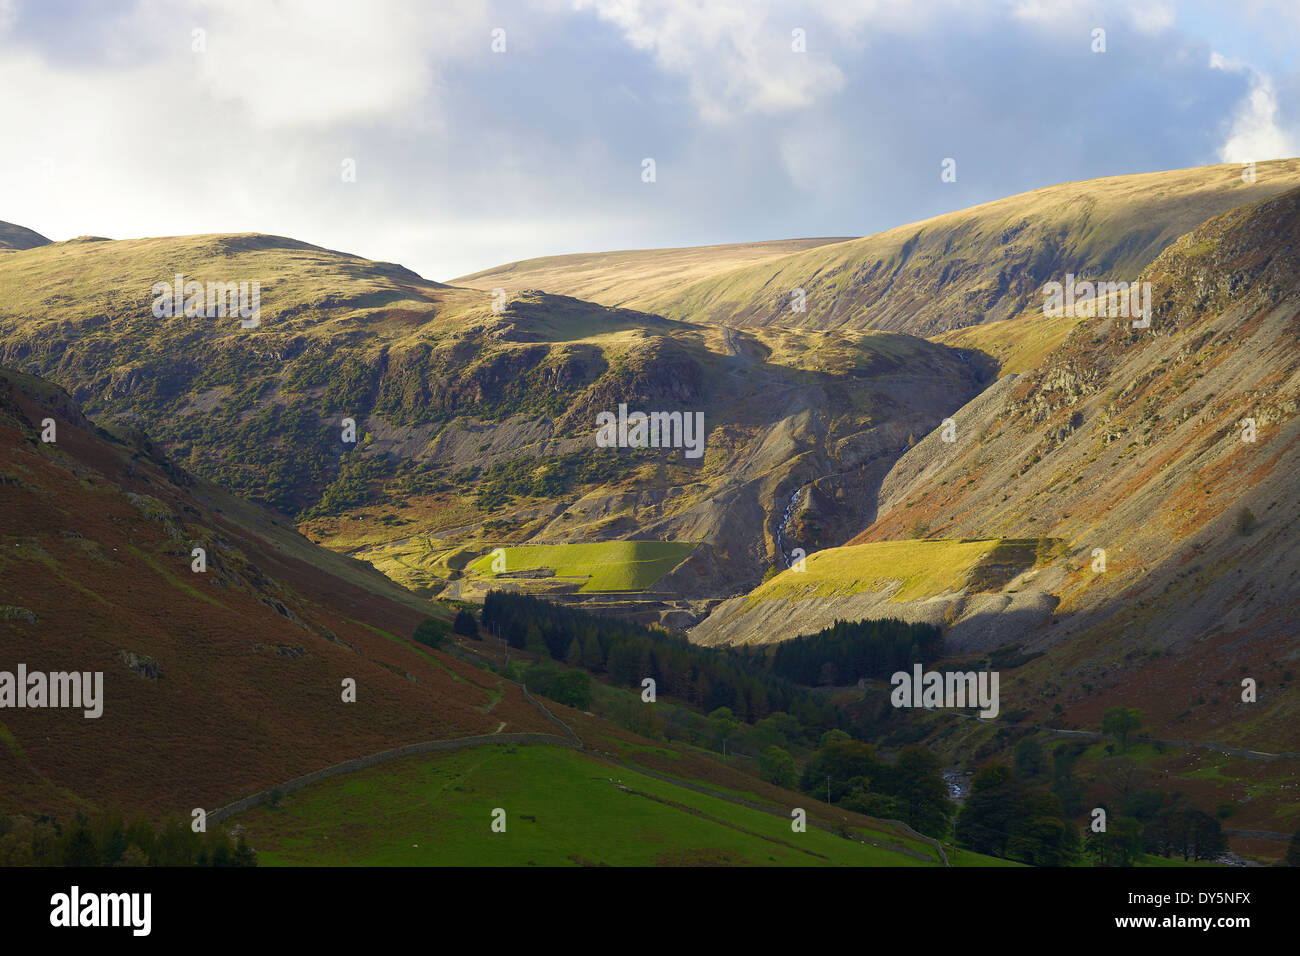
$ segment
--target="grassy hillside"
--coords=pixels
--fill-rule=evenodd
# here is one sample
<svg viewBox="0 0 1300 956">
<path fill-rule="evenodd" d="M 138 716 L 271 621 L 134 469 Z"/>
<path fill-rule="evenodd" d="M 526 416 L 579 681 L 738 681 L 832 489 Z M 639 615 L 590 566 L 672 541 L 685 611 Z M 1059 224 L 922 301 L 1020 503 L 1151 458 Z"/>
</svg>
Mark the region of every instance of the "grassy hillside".
<svg viewBox="0 0 1300 956">
<path fill-rule="evenodd" d="M 606 252 L 543 257 L 516 262 L 450 280 L 450 284 L 488 291 L 500 288 L 511 294 L 531 289 L 572 296 L 609 306 L 640 308 L 666 288 L 830 244 L 844 242 L 848 238 L 815 238 L 694 247 Z"/>
<path fill-rule="evenodd" d="M 1078 323 L 1086 321 L 1073 316 L 1047 317 L 1037 310 L 1031 309 L 1020 316 L 951 330 L 934 336 L 934 340 L 955 348 L 973 349 L 985 353 L 997 361 L 999 368 L 999 376 L 1024 372 L 1038 367 L 1052 351 L 1061 345 Z"/>
<path fill-rule="evenodd" d="M 956 440 L 946 443 L 936 426 L 903 455 L 879 485 L 877 519 L 846 547 L 811 555 L 805 575 L 785 571 L 740 601 L 726 604 L 701 627 L 711 640 L 770 640 L 818 630 L 827 615 L 849 616 L 847 597 L 892 581 L 903 582 L 896 599 L 914 598 L 907 617 L 948 625 L 955 652 L 976 652 L 1017 640 L 1045 655 L 1024 668 L 1029 694 L 1018 703 L 1039 724 L 1096 727 L 1105 708 L 1122 703 L 1145 711 L 1155 731 L 1168 738 L 1213 740 L 1274 753 L 1300 749 L 1295 727 L 1293 622 L 1300 609 L 1291 581 L 1300 573 L 1295 550 L 1295 488 L 1300 363 L 1295 350 L 1300 297 L 1300 189 L 1213 218 L 1174 242 L 1140 276 L 1158 290 L 1150 330 L 1105 318 L 1073 320 L 1018 348 L 1014 372 L 953 416 Z M 980 601 L 943 602 L 932 599 L 960 585 L 976 545 L 907 540 L 920 534 L 935 540 L 1054 538 L 1008 587 Z M 962 332 L 961 340 L 976 343 L 985 333 L 1015 347 L 1009 324 Z M 1231 692 L 1248 675 L 1264 689 L 1253 706 Z M 886 606 L 851 603 L 863 618 L 887 613 Z M 740 615 L 761 602 L 764 623 Z M 1040 320 L 1023 320 L 1026 332 L 1034 332 Z"/>
<path fill-rule="evenodd" d="M 890 598 L 897 602 L 954 591 L 970 586 L 978 589 L 981 569 L 1011 563 L 1023 568 L 1033 566 L 1038 539 L 998 540 L 919 540 L 887 541 L 833 548 L 814 553 L 806 559 L 804 571 L 787 569 L 750 593 L 751 604 L 774 599 L 795 600 L 884 590 L 897 585 Z"/>
<path fill-rule="evenodd" d="M 810 825 L 805 833 L 793 833 L 789 817 L 743 806 L 556 747 L 496 747 L 425 758 L 410 758 L 318 784 L 288 797 L 278 809 L 260 808 L 235 818 L 258 850 L 261 865 L 538 866 L 591 865 L 629 866 L 734 865 L 801 866 L 910 866 L 938 864 L 933 851 L 918 841 L 903 843 L 915 856 L 860 842 L 859 838 L 891 839 L 860 817 L 847 831 L 858 839 L 847 839 Z M 498 807 L 506 811 L 505 833 L 491 831 L 492 811 Z M 799 807 L 811 802 L 806 796 L 788 795 Z"/>
<path fill-rule="evenodd" d="M 1296 719 L 1294 622 L 1300 613 L 1294 501 L 1300 444 L 1298 335 L 1300 331 L 1300 189 L 1216 215 L 1174 240 L 1136 277 L 1154 287 L 1150 329 L 1103 317 L 1047 319 L 1035 314 L 942 333 L 946 344 L 983 349 L 1003 363 L 999 381 L 955 414 L 949 442 L 936 422 L 878 483 L 876 519 L 846 546 L 810 555 L 807 573 L 783 572 L 745 596 L 722 602 L 690 636 L 703 644 L 768 643 L 814 632 L 839 620 L 892 617 L 942 626 L 951 668 L 992 667 L 1003 671 L 1001 717 L 991 724 L 939 714 L 911 716 L 905 730 L 893 723 L 894 738 L 923 739 L 955 761 L 1010 760 L 1017 742 L 1032 735 L 1055 748 L 1065 732 L 1098 732 L 1111 707 L 1136 708 L 1152 744 L 1138 758 L 1103 740 L 1080 756 L 1081 807 L 1124 799 L 1113 791 L 1116 771 L 1137 759 L 1142 777 L 1167 794 L 1178 790 L 1227 821 L 1237 852 L 1267 860 L 1279 858 L 1295 822 L 1294 801 L 1285 797 L 1300 748 Z M 985 593 L 951 593 L 966 581 L 971 539 L 1022 539 L 1039 538 L 1031 563 L 999 561 Z M 897 587 L 889 601 L 869 593 L 882 586 Z M 1255 682 L 1255 700 L 1242 694 L 1245 679 Z"/>
<path fill-rule="evenodd" d="M 534 571 L 546 571 L 558 578 L 579 579 L 582 583 L 580 590 L 587 592 L 641 590 L 648 589 L 687 557 L 694 548 L 693 544 L 677 542 L 620 541 L 567 545 L 542 545 L 496 549 L 468 566 L 471 572 L 490 579 Z M 499 575 L 492 568 L 499 561 L 503 569 Z"/>
<path fill-rule="evenodd" d="M 638 300 L 639 307 L 672 317 L 745 326 L 774 325 L 810 328 L 877 328 L 925 335 L 1011 317 L 1041 307 L 1043 283 L 1064 280 L 1066 272 L 1096 280 L 1129 281 L 1174 240 L 1210 217 L 1300 186 L 1300 159 L 1258 163 L 1256 183 L 1242 183 L 1240 166 L 1224 165 L 1113 177 L 1053 186 L 903 226 L 865 238 L 824 246 L 686 283 L 666 282 L 659 293 Z M 807 311 L 798 314 L 790 310 L 791 289 L 804 289 Z"/>
</svg>

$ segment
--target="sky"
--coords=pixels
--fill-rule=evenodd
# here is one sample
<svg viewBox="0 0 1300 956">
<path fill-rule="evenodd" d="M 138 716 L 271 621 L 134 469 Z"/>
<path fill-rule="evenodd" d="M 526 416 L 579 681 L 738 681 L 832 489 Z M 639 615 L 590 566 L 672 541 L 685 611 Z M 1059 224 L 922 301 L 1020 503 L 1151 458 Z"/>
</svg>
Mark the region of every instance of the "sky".
<svg viewBox="0 0 1300 956">
<path fill-rule="evenodd" d="M 475 3 L 408 0 L 0 0 L 0 218 L 60 240 L 88 234 L 116 238 L 221 232 L 267 232 L 402 265 L 438 281 L 527 257 L 576 252 L 866 234 L 1039 187 L 1118 174 L 1300 155 L 1300 3 L 1295 0 L 825 0 L 543 0 Z"/>
</svg>

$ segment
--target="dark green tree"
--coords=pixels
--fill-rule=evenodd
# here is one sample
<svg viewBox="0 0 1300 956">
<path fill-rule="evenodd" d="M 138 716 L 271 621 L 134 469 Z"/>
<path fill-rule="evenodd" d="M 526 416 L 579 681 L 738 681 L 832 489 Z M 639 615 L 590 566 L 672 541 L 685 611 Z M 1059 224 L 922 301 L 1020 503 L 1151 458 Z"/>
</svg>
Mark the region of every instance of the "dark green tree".
<svg viewBox="0 0 1300 956">
<path fill-rule="evenodd" d="M 101 861 L 100 853 L 88 828 L 84 826 L 77 826 L 70 834 L 64 851 L 63 865 L 69 867 L 95 867 L 100 865 Z"/>
<path fill-rule="evenodd" d="M 973 777 L 971 792 L 957 819 L 956 833 L 959 844 L 984 853 L 1042 866 L 1067 866 L 1077 858 L 1079 851 L 1079 832 L 1064 816 L 1060 800 L 1050 791 L 1028 787 L 1005 766 L 987 765 Z"/>
<path fill-rule="evenodd" d="M 1017 744 L 1014 755 L 1014 766 L 1016 775 L 1027 781 L 1032 781 L 1041 775 L 1045 769 L 1045 761 L 1042 747 L 1038 740 L 1032 737 L 1027 737 Z"/>
<path fill-rule="evenodd" d="M 427 618 L 417 626 L 412 636 L 416 642 L 432 648 L 442 648 L 445 638 L 445 624 L 433 618 Z"/>
<path fill-rule="evenodd" d="M 1143 717 L 1138 709 L 1120 706 L 1109 708 L 1104 714 L 1102 724 L 1102 733 L 1119 737 L 1122 749 L 1127 750 L 1130 735 L 1142 727 Z"/>
<path fill-rule="evenodd" d="M 801 788 L 804 792 L 826 798 L 828 777 L 830 782 L 830 802 L 835 803 L 851 792 L 855 785 L 865 789 L 870 789 L 869 783 L 880 768 L 875 758 L 875 751 L 870 745 L 850 739 L 833 741 L 815 753 L 805 769 L 801 782 Z"/>
<path fill-rule="evenodd" d="M 913 746 L 902 750 L 894 766 L 877 773 L 878 784 L 874 789 L 887 793 L 902 803 L 903 811 L 900 819 L 918 831 L 934 837 L 947 836 L 950 827 L 949 818 L 957 808 L 948 797 L 948 787 L 944 780 L 939 759 L 922 747 Z"/>
<path fill-rule="evenodd" d="M 563 672 L 553 679 L 547 696 L 558 703 L 583 711 L 589 710 L 592 696 L 590 676 L 584 671 L 575 669 Z"/>
<path fill-rule="evenodd" d="M 1114 866 L 1127 867 L 1135 864 L 1142 850 L 1142 828 L 1140 822 L 1132 817 L 1122 817 L 1118 819 L 1110 818 L 1106 831 L 1096 832 L 1089 827 L 1086 833 L 1086 852 L 1096 866 Z"/>
<path fill-rule="evenodd" d="M 473 613 L 467 609 L 461 609 L 456 614 L 453 626 L 455 633 L 468 637 L 480 639 L 478 629 L 477 622 Z"/>
<path fill-rule="evenodd" d="M 129 845 L 124 833 L 121 829 L 115 828 L 108 835 L 103 846 L 101 862 L 103 866 L 115 866 L 123 857 Z"/>
<path fill-rule="evenodd" d="M 589 670 L 599 672 L 604 670 L 605 660 L 605 654 L 596 634 L 593 631 L 583 635 L 581 655 L 583 666 Z"/>
<path fill-rule="evenodd" d="M 759 772 L 762 779 L 770 783 L 792 790 L 798 784 L 798 772 L 793 759 L 787 751 L 777 746 L 773 745 L 765 748 L 759 755 Z"/>
<path fill-rule="evenodd" d="M 724 741 L 728 740 L 736 734 L 741 726 L 741 722 L 737 720 L 730 707 L 718 707 L 708 715 L 712 726 L 713 743 L 715 749 L 722 750 Z"/>
</svg>

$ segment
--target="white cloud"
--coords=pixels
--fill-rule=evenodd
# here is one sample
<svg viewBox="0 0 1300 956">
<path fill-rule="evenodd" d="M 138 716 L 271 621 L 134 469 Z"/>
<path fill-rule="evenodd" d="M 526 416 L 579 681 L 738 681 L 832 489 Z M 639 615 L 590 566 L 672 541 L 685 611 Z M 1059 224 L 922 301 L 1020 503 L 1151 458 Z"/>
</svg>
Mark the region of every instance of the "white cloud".
<svg viewBox="0 0 1300 956">
<path fill-rule="evenodd" d="M 1143 2 L 1124 9 L 1129 21 L 1139 33 L 1158 34 L 1173 27 L 1176 19 L 1174 8 L 1169 2 Z"/>
<path fill-rule="evenodd" d="M 775 114 L 812 106 L 819 97 L 839 91 L 845 83 L 842 72 L 818 46 L 821 41 L 807 18 L 784 13 L 778 4 L 722 0 L 694 4 L 685 0 L 575 0 L 575 10 L 593 10 L 599 18 L 616 26 L 633 47 L 651 54 L 658 67 L 686 80 L 691 101 L 706 123 L 726 123 L 749 113 Z M 798 27 L 806 31 L 807 53 L 792 50 L 792 31 Z"/>
<path fill-rule="evenodd" d="M 1300 153 L 1300 137 L 1293 131 L 1286 131 L 1278 126 L 1278 104 L 1273 86 L 1269 78 L 1236 59 L 1227 58 L 1214 51 L 1210 58 L 1210 68 L 1228 72 L 1247 73 L 1250 77 L 1252 87 L 1233 115 L 1227 138 L 1219 150 L 1220 161 L 1228 163 L 1244 163 L 1291 157 Z"/>
<path fill-rule="evenodd" d="M 1010 0 L 1010 12 L 1014 19 L 1043 26 L 1083 25 L 1107 28 L 1122 20 L 1140 34 L 1156 35 L 1175 26 L 1176 14 L 1173 4 L 1164 0 L 1144 0 L 1138 3 L 1100 4 L 1091 0 Z"/>
<path fill-rule="evenodd" d="M 159 9 L 150 4 L 138 8 L 137 26 L 151 35 L 161 58 L 171 63 L 177 81 L 194 85 L 195 91 L 243 109 L 257 127 L 324 127 L 338 123 L 379 120 L 411 111 L 436 84 L 440 66 L 488 50 L 487 8 L 482 5 L 427 5 L 408 0 L 371 0 L 364 4 L 338 0 L 241 0 L 194 0 L 181 13 L 170 5 Z M 191 29 L 205 30 L 206 53 L 191 51 Z"/>
</svg>

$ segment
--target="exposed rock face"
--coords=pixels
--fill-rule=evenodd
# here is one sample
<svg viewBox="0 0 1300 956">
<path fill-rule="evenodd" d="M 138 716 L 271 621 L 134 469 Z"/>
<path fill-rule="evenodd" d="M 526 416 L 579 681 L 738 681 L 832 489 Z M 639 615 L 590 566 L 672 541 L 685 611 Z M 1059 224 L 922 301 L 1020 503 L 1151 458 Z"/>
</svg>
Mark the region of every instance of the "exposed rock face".
<svg viewBox="0 0 1300 956">
<path fill-rule="evenodd" d="M 119 650 L 118 656 L 128 669 L 139 676 L 152 681 L 157 681 L 163 678 L 162 670 L 158 661 L 151 657 L 126 650 Z"/>
<path fill-rule="evenodd" d="M 282 643 L 257 643 L 253 645 L 254 649 L 261 653 L 267 653 L 291 659 L 298 659 L 306 656 L 307 652 L 303 647 Z"/>
</svg>

